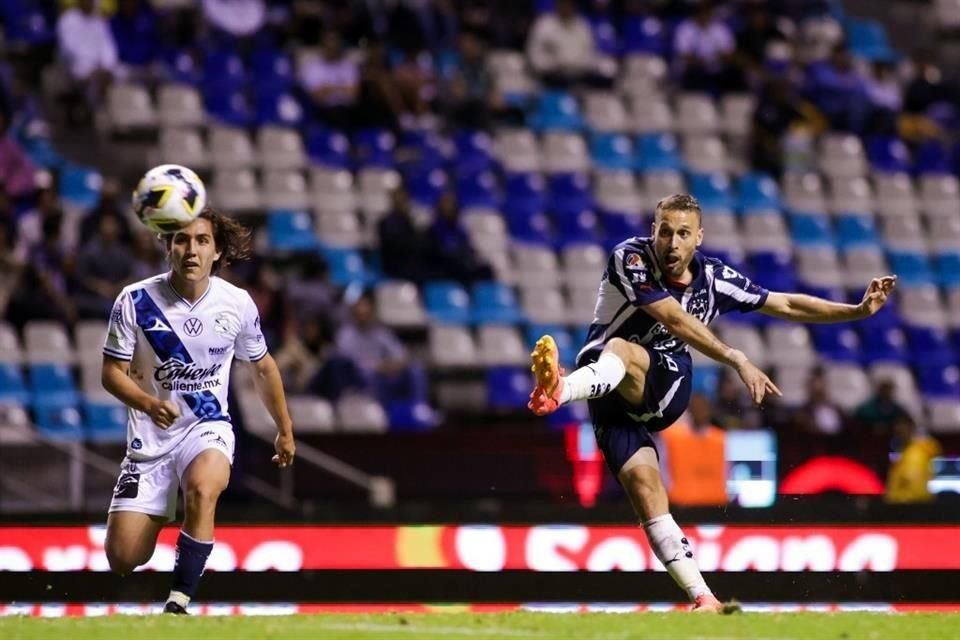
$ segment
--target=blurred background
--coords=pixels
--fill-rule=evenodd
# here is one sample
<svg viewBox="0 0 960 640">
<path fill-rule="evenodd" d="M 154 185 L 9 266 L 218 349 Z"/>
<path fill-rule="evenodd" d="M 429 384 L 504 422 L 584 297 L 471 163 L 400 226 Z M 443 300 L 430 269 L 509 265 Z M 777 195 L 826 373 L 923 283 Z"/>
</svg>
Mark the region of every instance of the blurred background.
<svg viewBox="0 0 960 640">
<path fill-rule="evenodd" d="M 124 285 L 167 268 L 162 247 L 131 215 L 128 196 L 142 172 L 157 163 L 184 163 L 205 178 L 210 203 L 255 228 L 256 257 L 223 275 L 249 290 L 260 309 L 267 341 L 282 370 L 299 442 L 297 465 L 281 475 L 270 462 L 274 429 L 243 367 L 235 367 L 229 407 L 239 442 L 234 477 L 218 511 L 221 523 L 270 523 L 262 535 L 296 549 L 287 569 L 434 567 L 497 568 L 655 568 L 623 495 L 598 455 L 584 404 L 540 420 L 527 412 L 529 348 L 542 333 L 553 333 L 568 368 L 585 337 L 608 250 L 629 235 L 647 235 L 658 198 L 688 190 L 704 207 L 705 253 L 720 257 L 768 288 L 858 302 L 871 277 L 897 273 L 898 293 L 880 315 L 851 325 L 801 326 L 755 314 L 724 318 L 714 329 L 772 375 L 785 396 L 755 409 L 735 375 L 698 356 L 690 412 L 659 440 L 676 516 L 700 545 L 704 569 L 933 569 L 960 566 L 939 543 L 954 535 L 960 479 L 960 148 L 958 144 L 959 0 L 582 0 L 0 0 L 0 311 L 0 569 L 102 569 L 102 525 L 124 449 L 126 412 L 100 387 L 100 353 L 111 303 Z M 588 534 L 570 565 L 541 563 L 536 549 L 553 549 L 546 523 L 579 523 Z M 252 528 L 218 532 L 234 557 L 219 568 L 269 568 Z M 85 552 L 69 557 L 49 552 L 67 539 Z M 153 567 L 170 569 L 173 551 L 161 546 Z M 603 546 L 614 533 L 634 541 L 627 550 Z M 793 535 L 816 544 L 789 548 Z"/>
</svg>

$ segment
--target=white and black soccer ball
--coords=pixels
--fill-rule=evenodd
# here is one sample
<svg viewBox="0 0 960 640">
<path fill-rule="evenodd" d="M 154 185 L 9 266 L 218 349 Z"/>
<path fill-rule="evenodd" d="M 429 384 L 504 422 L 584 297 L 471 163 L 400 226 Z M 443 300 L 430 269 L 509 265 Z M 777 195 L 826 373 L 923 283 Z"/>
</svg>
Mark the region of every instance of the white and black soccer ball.
<svg viewBox="0 0 960 640">
<path fill-rule="evenodd" d="M 194 171 L 181 165 L 165 164 L 150 169 L 139 182 L 132 196 L 133 209 L 140 221 L 153 232 L 164 234 L 173 232 L 191 223 L 206 207 L 206 192 L 204 184 Z"/>
</svg>

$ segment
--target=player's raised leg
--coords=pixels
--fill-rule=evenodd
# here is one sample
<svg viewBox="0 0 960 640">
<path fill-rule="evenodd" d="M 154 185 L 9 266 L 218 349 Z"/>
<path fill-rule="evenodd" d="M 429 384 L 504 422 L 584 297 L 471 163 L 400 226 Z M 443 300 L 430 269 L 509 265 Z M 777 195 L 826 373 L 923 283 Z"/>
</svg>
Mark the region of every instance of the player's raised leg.
<svg viewBox="0 0 960 640">
<path fill-rule="evenodd" d="M 538 415 L 553 413 L 561 406 L 570 402 L 601 397 L 622 386 L 634 389 L 638 387 L 643 392 L 643 374 L 649 361 L 646 350 L 619 338 L 613 338 L 607 344 L 596 362 L 579 368 L 567 376 L 563 376 L 563 371 L 560 367 L 558 348 L 552 336 L 546 335 L 538 340 L 531 355 L 531 368 L 536 380 L 536 386 L 530 396 L 529 408 Z"/>
<path fill-rule="evenodd" d="M 662 481 L 657 455 L 653 447 L 643 447 L 627 460 L 618 474 L 618 479 L 628 495 L 632 505 L 640 520 L 652 549 L 677 584 L 683 589 L 694 604 L 694 610 L 701 611 L 720 612 L 723 606 L 712 593 L 702 576 L 687 539 L 669 512 L 668 497 Z"/>
<path fill-rule="evenodd" d="M 185 510 L 184 522 L 177 543 L 177 553 L 171 590 L 165 608 L 166 612 L 183 614 L 195 594 L 207 560 L 213 548 L 215 515 L 218 499 L 227 486 L 230 476 L 230 460 L 217 449 L 210 448 L 199 453 L 190 463 L 181 479 Z"/>
<path fill-rule="evenodd" d="M 105 551 L 108 562 L 112 571 L 120 575 L 132 573 L 135 568 L 149 561 L 154 552 L 160 530 L 167 521 L 166 517 L 131 511 L 115 511 L 108 514 Z"/>
</svg>

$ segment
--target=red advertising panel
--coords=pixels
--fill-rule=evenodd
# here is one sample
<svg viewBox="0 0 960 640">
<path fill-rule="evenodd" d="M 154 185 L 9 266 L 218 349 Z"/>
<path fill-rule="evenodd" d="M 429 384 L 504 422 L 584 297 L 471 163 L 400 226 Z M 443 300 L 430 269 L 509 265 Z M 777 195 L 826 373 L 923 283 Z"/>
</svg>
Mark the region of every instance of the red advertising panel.
<svg viewBox="0 0 960 640">
<path fill-rule="evenodd" d="M 438 526 L 294 527 L 256 526 L 222 526 L 216 531 L 216 544 L 207 566 L 210 571 L 295 571 L 303 569 L 370 569 L 441 568 L 492 571 L 511 569 L 539 571 L 631 571 L 662 570 L 639 528 L 620 526 L 544 525 L 537 526 L 445 525 Z M 960 569 L 960 548 L 956 543 L 960 526 L 823 527 L 686 525 L 684 531 L 697 550 L 699 566 L 706 571 L 835 571 L 918 569 Z M 80 527 L 0 527 L 0 571 L 27 571 L 35 569 L 58 571 L 108 569 L 103 549 L 105 530 L 102 526 Z M 177 528 L 165 529 L 147 569 L 172 570 Z"/>
</svg>

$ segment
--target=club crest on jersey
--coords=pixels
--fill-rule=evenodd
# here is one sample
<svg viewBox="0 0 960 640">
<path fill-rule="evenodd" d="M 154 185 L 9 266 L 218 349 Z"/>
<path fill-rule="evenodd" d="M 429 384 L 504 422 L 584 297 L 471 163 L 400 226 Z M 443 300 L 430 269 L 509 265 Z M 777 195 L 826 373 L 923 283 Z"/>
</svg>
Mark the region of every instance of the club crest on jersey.
<svg viewBox="0 0 960 640">
<path fill-rule="evenodd" d="M 633 269 L 643 269 L 644 265 L 642 259 L 640 255 L 636 253 L 630 253 L 625 255 L 625 264 L 626 268 Z"/>
<path fill-rule="evenodd" d="M 234 316 L 234 315 L 228 312 L 221 312 L 216 315 L 214 321 L 214 329 L 216 333 L 225 336 L 232 336 L 236 334 L 239 329 L 237 321 Z"/>
<path fill-rule="evenodd" d="M 187 335 L 193 337 L 199 336 L 203 331 L 203 327 L 202 323 L 198 318 L 190 317 L 184 323 L 184 329 Z"/>
</svg>

